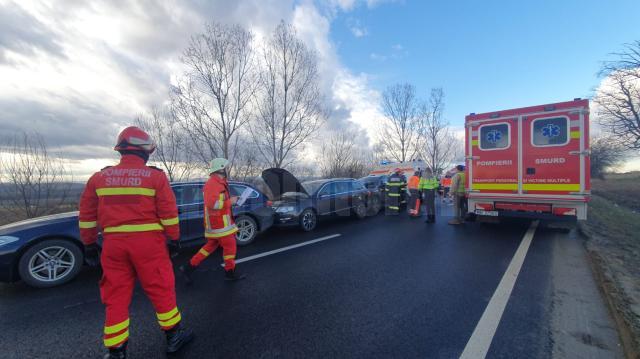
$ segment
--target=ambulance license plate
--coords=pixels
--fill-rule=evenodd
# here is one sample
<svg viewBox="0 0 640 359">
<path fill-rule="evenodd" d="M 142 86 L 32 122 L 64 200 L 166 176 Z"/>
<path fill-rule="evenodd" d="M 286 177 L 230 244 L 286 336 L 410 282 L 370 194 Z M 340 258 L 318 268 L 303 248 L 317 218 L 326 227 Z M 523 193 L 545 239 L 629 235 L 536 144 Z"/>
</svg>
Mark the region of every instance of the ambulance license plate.
<svg viewBox="0 0 640 359">
<path fill-rule="evenodd" d="M 491 216 L 498 216 L 498 211 L 489 211 L 477 209 L 476 208 L 475 213 L 476 215 Z"/>
</svg>

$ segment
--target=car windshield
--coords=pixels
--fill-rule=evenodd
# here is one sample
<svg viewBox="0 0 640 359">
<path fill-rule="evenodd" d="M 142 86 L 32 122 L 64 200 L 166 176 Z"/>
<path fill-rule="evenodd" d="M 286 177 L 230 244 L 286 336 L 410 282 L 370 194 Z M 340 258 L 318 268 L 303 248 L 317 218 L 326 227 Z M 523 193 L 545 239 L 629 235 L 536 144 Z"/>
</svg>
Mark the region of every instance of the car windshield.
<svg viewBox="0 0 640 359">
<path fill-rule="evenodd" d="M 303 182 L 302 185 L 307 192 L 308 194 L 312 194 L 318 190 L 322 185 L 326 183 L 326 181 L 306 181 L 308 182 Z"/>
</svg>

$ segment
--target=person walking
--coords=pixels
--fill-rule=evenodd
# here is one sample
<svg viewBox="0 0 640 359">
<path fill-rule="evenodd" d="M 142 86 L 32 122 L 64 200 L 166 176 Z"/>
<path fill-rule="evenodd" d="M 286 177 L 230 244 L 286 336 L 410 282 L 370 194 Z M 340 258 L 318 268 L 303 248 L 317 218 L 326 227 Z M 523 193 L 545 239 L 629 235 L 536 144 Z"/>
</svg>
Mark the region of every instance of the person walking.
<svg viewBox="0 0 640 359">
<path fill-rule="evenodd" d="M 452 178 L 451 191 L 453 196 L 454 218 L 447 223 L 454 225 L 464 224 L 464 217 L 466 216 L 467 208 L 465 188 L 466 184 L 466 178 L 465 169 L 464 165 L 457 165 L 456 168 L 457 172 Z"/>
<path fill-rule="evenodd" d="M 115 149 L 122 155 L 119 164 L 107 167 L 91 176 L 82 194 L 79 206 L 79 223 L 81 239 L 85 247 L 85 261 L 92 266 L 101 265 L 103 273 L 100 283 L 101 298 L 106 308 L 103 342 L 108 351 L 106 358 L 126 358 L 130 319 L 128 309 L 131 302 L 136 278 L 140 281 L 141 287 L 154 306 L 158 323 L 166 335 L 167 353 L 175 353 L 194 338 L 193 332 L 181 325 L 181 314 L 176 304 L 175 278 L 167 244 L 167 236 L 172 247 L 178 247 L 180 237 L 178 211 L 174 194 L 164 173 L 159 169 L 146 165 L 147 160 L 156 147 L 149 135 L 139 128 L 131 126 L 124 129 L 118 137 Z M 99 228 L 101 229 L 103 241 L 101 252 L 97 242 Z"/>
<path fill-rule="evenodd" d="M 238 229 L 234 221 L 232 211 L 232 205 L 236 203 L 238 197 L 231 197 L 228 185 L 226 169 L 229 163 L 227 159 L 217 158 L 210 161 L 210 176 L 204 187 L 204 222 L 206 243 L 187 263 L 180 266 L 179 268 L 188 284 L 193 283 L 192 274 L 203 261 L 220 246 L 222 247 L 225 273 L 225 281 L 235 281 L 246 277 L 239 274 L 235 270 L 236 265 L 235 260 L 237 250 L 236 239 L 236 233 Z"/>
<path fill-rule="evenodd" d="M 422 177 L 419 183 L 419 188 L 422 194 L 427 216 L 426 223 L 434 223 L 436 218 L 435 209 L 435 202 L 436 192 L 439 186 L 439 182 L 437 178 L 432 173 L 431 169 L 428 168 L 423 171 Z"/>
<path fill-rule="evenodd" d="M 411 217 L 418 217 L 420 214 L 421 198 L 419 186 L 420 184 L 420 172 L 416 171 L 413 176 L 410 177 L 407 185 L 410 195 L 407 208 L 408 208 L 408 212 Z"/>
</svg>

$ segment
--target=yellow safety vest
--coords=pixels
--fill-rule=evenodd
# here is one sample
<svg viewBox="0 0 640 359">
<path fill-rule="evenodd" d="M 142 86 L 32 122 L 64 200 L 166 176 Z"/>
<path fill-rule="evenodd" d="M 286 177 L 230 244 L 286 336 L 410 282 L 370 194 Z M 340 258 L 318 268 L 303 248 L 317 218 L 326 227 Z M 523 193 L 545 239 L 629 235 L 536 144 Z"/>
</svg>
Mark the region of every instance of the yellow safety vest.
<svg viewBox="0 0 640 359">
<path fill-rule="evenodd" d="M 455 189 L 454 190 L 455 193 L 465 193 L 466 177 L 465 172 L 459 172 L 454 176 L 459 176 L 458 187 Z"/>
<path fill-rule="evenodd" d="M 436 189 L 439 187 L 439 183 L 437 179 L 438 178 L 430 178 L 426 179 L 422 178 L 421 177 L 419 185 L 419 189 L 422 190 Z"/>
</svg>

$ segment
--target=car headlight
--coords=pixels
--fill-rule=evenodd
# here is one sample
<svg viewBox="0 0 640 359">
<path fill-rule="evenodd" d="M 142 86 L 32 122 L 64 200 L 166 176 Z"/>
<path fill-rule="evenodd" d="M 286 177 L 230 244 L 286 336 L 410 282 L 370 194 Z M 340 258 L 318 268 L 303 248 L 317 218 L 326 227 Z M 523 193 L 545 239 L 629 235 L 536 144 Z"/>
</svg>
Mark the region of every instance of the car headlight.
<svg viewBox="0 0 640 359">
<path fill-rule="evenodd" d="M 292 206 L 285 206 L 281 207 L 278 207 L 276 210 L 277 213 L 287 213 L 294 212 L 295 208 Z"/>
<path fill-rule="evenodd" d="M 0 236 L 0 246 L 2 246 L 18 241 L 20 238 L 12 236 Z"/>
</svg>

